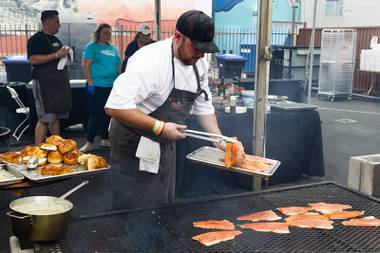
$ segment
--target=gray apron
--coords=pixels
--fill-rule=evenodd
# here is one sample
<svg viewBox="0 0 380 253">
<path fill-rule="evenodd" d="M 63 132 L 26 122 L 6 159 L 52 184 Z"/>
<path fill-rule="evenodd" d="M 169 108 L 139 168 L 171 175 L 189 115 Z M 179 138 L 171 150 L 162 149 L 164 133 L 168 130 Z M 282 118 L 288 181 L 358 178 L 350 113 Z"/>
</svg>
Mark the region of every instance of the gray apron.
<svg viewBox="0 0 380 253">
<path fill-rule="evenodd" d="M 170 141 L 159 137 L 149 132 L 129 127 L 112 118 L 110 127 L 111 153 L 113 180 L 112 184 L 113 192 L 114 209 L 139 209 L 162 206 L 174 203 L 175 191 L 176 169 L 176 156 L 175 141 Z M 162 121 L 184 124 L 187 118 L 195 100 L 203 92 L 208 100 L 207 93 L 201 89 L 199 74 L 195 64 L 193 68 L 196 76 L 198 89 L 196 93 L 183 90 L 176 89 L 175 84 L 174 61 L 172 55 L 172 69 L 174 86 L 170 94 L 166 100 L 162 105 L 149 115 Z M 135 155 L 141 136 L 144 136 L 160 143 L 161 151 L 161 156 L 158 174 L 139 171 L 139 160 Z"/>
<path fill-rule="evenodd" d="M 47 113 L 54 113 L 67 112 L 72 109 L 72 100 L 71 91 L 67 66 L 64 67 L 64 69 L 60 70 L 57 69 L 57 61 L 53 61 L 46 64 L 33 68 L 35 77 L 38 81 L 42 99 L 42 103 L 44 107 L 44 111 Z M 53 47 L 47 37 L 45 37 L 49 43 L 53 53 L 59 51 Z"/>
</svg>

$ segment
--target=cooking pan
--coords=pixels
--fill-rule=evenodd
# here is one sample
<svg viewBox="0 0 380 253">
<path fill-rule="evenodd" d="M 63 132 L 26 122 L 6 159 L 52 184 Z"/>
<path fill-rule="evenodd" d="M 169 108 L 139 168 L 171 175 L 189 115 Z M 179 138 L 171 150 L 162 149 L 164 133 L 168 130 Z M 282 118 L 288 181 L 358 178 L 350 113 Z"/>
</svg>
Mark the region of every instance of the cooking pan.
<svg viewBox="0 0 380 253">
<path fill-rule="evenodd" d="M 12 228 L 15 235 L 21 240 L 36 242 L 42 242 L 53 241 L 63 234 L 67 226 L 73 205 L 71 202 L 65 199 L 69 195 L 89 182 L 84 180 L 83 182 L 60 197 L 46 196 L 36 196 L 21 198 L 11 202 L 9 206 L 12 211 L 6 213 L 11 217 L 12 223 Z"/>
</svg>

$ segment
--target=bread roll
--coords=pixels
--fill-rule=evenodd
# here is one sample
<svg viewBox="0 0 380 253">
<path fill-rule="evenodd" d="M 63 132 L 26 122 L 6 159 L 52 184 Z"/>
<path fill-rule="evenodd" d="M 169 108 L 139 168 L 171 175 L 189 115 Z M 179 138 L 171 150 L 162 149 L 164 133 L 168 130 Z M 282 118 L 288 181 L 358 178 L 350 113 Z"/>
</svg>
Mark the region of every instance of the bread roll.
<svg viewBox="0 0 380 253">
<path fill-rule="evenodd" d="M 61 136 L 57 135 L 52 135 L 48 137 L 47 137 L 45 141 L 46 144 L 51 144 L 57 146 L 59 142 L 63 141 L 64 140 Z"/>
<path fill-rule="evenodd" d="M 106 161 L 103 157 L 97 156 L 93 156 L 89 158 L 87 162 L 87 166 L 88 170 L 92 170 L 106 167 L 107 166 L 107 162 Z"/>
<path fill-rule="evenodd" d="M 66 153 L 75 149 L 77 145 L 75 141 L 70 139 L 66 139 L 68 140 L 64 140 L 58 143 L 58 148 L 59 152 L 63 154 Z"/>
<path fill-rule="evenodd" d="M 68 152 L 63 155 L 63 162 L 68 165 L 73 165 L 78 164 L 78 158 L 80 153 L 78 149 L 74 149 L 74 150 Z"/>
<path fill-rule="evenodd" d="M 83 154 L 78 157 L 78 162 L 82 165 L 84 165 L 87 169 L 87 163 L 89 158 L 94 156 L 96 155 L 88 154 Z"/>
<path fill-rule="evenodd" d="M 38 161 L 38 166 L 42 166 L 46 164 L 47 160 L 47 158 L 39 158 Z"/>
<path fill-rule="evenodd" d="M 57 150 L 57 146 L 52 144 L 50 144 L 44 143 L 40 145 L 40 148 L 47 151 L 55 151 Z"/>
<path fill-rule="evenodd" d="M 52 151 L 51 153 L 50 151 L 47 157 L 47 161 L 50 163 L 57 164 L 57 163 L 61 163 L 63 158 L 62 159 L 62 154 L 60 152 L 56 151 Z"/>
<path fill-rule="evenodd" d="M 21 156 L 24 157 L 28 157 L 43 158 L 47 156 L 47 152 L 46 151 L 41 149 L 40 147 L 36 146 L 30 147 L 32 146 L 26 146 L 21 152 Z"/>
</svg>

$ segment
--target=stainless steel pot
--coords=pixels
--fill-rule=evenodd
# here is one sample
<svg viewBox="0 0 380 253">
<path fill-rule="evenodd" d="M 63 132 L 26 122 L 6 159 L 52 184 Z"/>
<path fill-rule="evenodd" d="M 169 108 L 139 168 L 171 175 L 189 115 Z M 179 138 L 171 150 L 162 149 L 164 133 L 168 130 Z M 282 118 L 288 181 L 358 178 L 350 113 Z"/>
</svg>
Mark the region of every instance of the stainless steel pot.
<svg viewBox="0 0 380 253">
<path fill-rule="evenodd" d="M 34 242 L 40 242 L 53 241 L 63 234 L 67 226 L 73 205 L 72 203 L 64 198 L 87 183 L 89 181 L 85 181 L 61 197 L 43 196 L 36 196 L 21 198 L 11 202 L 9 205 L 11 211 L 6 214 L 11 217 L 13 232 L 19 239 Z"/>
</svg>

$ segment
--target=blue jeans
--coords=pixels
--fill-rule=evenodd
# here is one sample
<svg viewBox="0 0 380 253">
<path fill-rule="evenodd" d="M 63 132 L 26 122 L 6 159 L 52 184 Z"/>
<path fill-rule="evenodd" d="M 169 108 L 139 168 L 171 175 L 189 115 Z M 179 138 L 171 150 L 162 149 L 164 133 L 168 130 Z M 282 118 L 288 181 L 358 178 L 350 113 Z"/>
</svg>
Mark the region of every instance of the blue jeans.
<svg viewBox="0 0 380 253">
<path fill-rule="evenodd" d="M 112 87 L 100 87 L 94 86 L 95 90 L 95 94 L 87 94 L 88 98 L 88 106 L 89 116 L 87 130 L 87 141 L 93 143 L 97 134 L 99 133 L 102 139 L 108 139 L 108 129 L 110 118 L 105 112 L 104 107 L 107 100 L 111 91 Z"/>
</svg>

